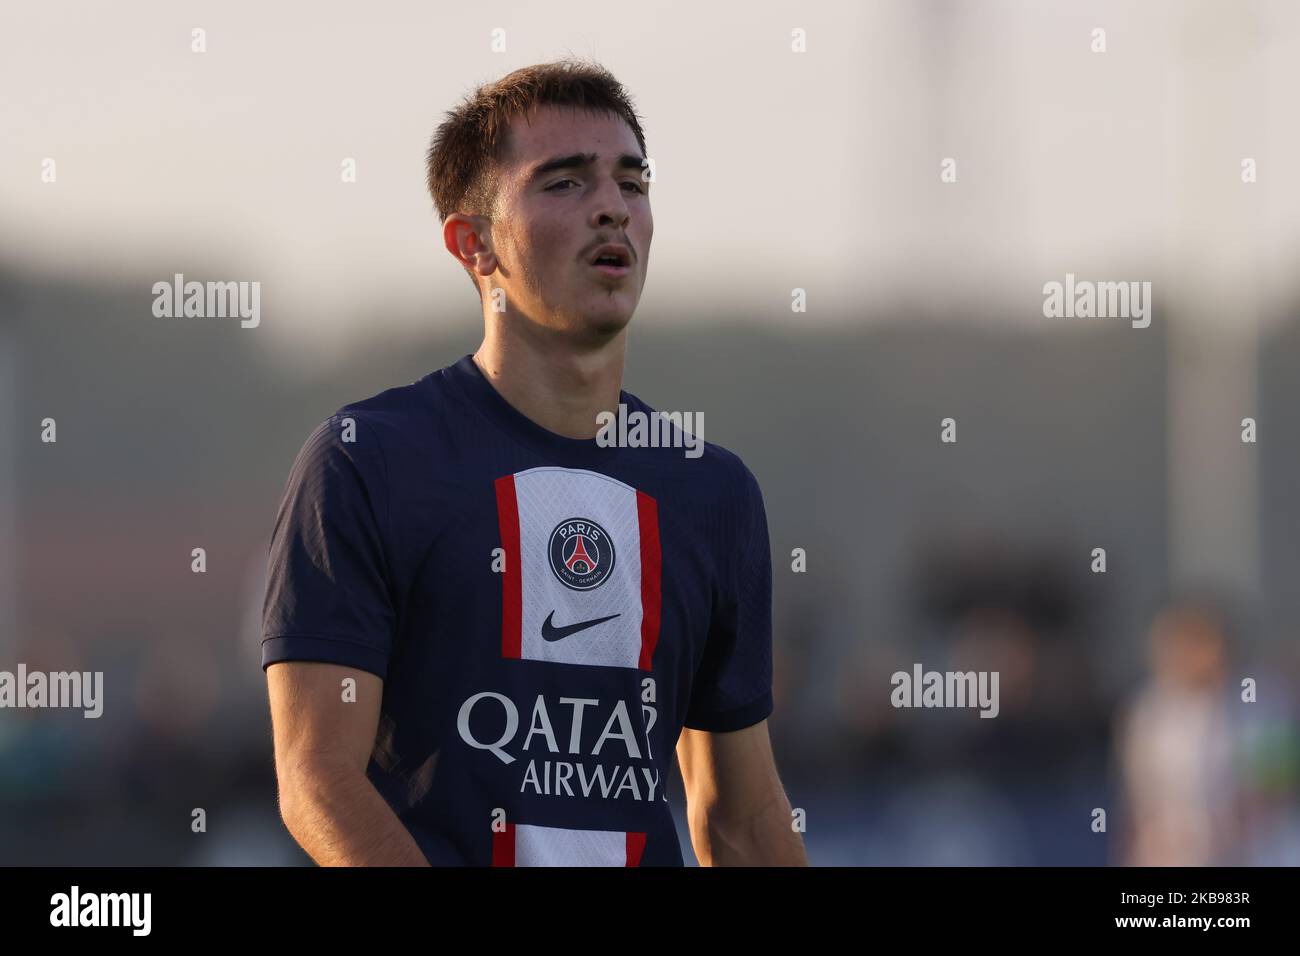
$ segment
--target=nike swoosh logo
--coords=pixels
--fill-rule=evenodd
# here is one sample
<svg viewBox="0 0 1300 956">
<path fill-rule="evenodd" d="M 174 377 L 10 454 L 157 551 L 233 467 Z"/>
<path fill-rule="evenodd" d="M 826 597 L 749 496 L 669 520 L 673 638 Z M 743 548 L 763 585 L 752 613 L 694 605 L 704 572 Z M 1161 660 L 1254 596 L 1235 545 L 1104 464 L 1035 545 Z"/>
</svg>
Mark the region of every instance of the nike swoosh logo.
<svg viewBox="0 0 1300 956">
<path fill-rule="evenodd" d="M 558 641 L 578 632 L 621 616 L 617 614 L 559 627 L 553 625 L 554 610 L 552 611 L 542 625 L 542 637 L 549 642 Z"/>
</svg>

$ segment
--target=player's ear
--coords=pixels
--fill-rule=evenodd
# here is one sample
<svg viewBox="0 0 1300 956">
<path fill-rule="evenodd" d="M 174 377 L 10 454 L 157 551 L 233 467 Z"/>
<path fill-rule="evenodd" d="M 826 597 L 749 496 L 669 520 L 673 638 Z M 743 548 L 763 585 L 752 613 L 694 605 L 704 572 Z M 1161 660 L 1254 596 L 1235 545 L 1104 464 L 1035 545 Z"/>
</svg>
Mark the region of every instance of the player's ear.
<svg viewBox="0 0 1300 956">
<path fill-rule="evenodd" d="M 480 275 L 487 276 L 496 270 L 497 262 L 493 251 L 491 239 L 491 222 L 486 216 L 457 213 L 452 213 L 444 222 L 444 243 L 448 251 L 463 265 Z"/>
</svg>

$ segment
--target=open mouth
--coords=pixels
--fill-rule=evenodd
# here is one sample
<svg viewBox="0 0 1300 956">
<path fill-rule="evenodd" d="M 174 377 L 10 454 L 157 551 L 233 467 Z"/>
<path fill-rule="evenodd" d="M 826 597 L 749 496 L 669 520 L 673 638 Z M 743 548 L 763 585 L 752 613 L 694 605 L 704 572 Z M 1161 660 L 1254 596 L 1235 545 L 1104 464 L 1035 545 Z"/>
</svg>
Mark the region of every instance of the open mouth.
<svg viewBox="0 0 1300 956">
<path fill-rule="evenodd" d="M 605 275 L 613 277 L 624 277 L 630 272 L 630 252 L 625 246 L 615 245 L 607 245 L 598 249 L 590 261 L 590 265 Z"/>
<path fill-rule="evenodd" d="M 618 264 L 617 262 L 605 259 L 600 259 L 593 264 L 596 269 L 603 274 L 615 277 L 619 277 L 626 276 L 630 270 L 628 266 Z"/>
</svg>

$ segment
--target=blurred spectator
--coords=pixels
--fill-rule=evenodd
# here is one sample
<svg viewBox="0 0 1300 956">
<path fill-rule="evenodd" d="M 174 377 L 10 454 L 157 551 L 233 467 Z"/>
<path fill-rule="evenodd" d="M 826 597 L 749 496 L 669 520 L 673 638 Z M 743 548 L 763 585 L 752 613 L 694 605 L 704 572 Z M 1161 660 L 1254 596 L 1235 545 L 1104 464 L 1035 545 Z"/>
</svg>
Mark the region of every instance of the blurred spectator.
<svg viewBox="0 0 1300 956">
<path fill-rule="evenodd" d="M 1116 740 L 1127 808 L 1127 828 L 1121 844 L 1121 862 L 1141 866 L 1199 866 L 1232 863 L 1231 851 L 1238 845 L 1241 791 L 1232 686 L 1227 681 L 1228 634 L 1224 616 L 1209 603 L 1185 601 L 1170 605 L 1157 615 L 1149 631 L 1151 675 L 1121 718 Z"/>
</svg>

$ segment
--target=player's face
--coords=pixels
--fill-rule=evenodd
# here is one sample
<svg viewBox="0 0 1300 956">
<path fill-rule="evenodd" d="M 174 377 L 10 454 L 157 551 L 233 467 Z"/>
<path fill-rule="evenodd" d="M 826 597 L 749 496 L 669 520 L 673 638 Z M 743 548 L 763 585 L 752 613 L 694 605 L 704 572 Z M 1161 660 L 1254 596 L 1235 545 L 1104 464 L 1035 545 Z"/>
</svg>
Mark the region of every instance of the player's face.
<svg viewBox="0 0 1300 956">
<path fill-rule="evenodd" d="M 643 181 L 642 153 L 632 129 L 620 116 L 543 105 L 528 120 L 519 117 L 512 122 L 491 237 L 498 268 L 489 281 L 505 290 L 508 310 L 550 329 L 600 342 L 625 328 L 637 305 L 646 276 L 653 228 L 647 182 Z M 611 268 L 592 264 L 599 247 L 606 244 L 623 245 L 623 268 Z"/>
</svg>

